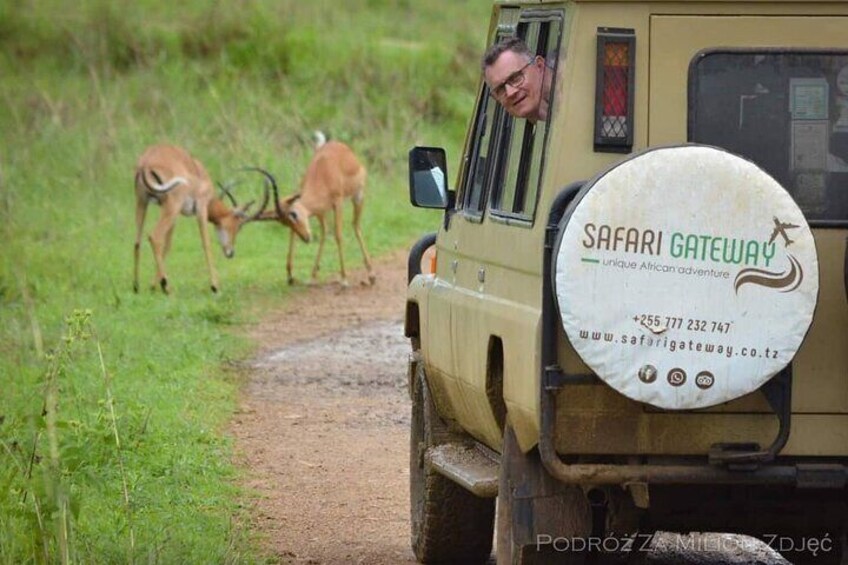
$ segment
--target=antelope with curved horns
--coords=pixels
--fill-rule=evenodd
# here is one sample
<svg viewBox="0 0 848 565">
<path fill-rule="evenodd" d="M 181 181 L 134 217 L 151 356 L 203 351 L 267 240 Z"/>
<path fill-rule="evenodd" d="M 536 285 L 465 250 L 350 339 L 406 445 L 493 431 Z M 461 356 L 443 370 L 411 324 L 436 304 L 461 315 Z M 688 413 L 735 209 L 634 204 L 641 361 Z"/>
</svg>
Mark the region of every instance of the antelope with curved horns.
<svg viewBox="0 0 848 565">
<path fill-rule="evenodd" d="M 341 282 L 342 286 L 348 286 L 342 239 L 343 206 L 344 200 L 350 198 L 353 205 L 353 229 L 361 250 L 368 275 L 368 282 L 373 285 L 376 280 L 368 253 L 361 233 L 360 222 L 364 204 L 366 170 L 349 147 L 342 142 L 328 141 L 321 132 L 316 132 L 316 150 L 301 182 L 299 192 L 280 200 L 277 182 L 268 171 L 256 167 L 251 168 L 264 174 L 270 182 L 274 192 L 275 209 L 261 212 L 257 220 L 276 220 L 292 229 L 286 265 L 288 284 L 294 284 L 293 269 L 293 258 L 295 235 L 308 244 L 312 238 L 309 221 L 312 215 L 318 219 L 320 230 L 319 246 L 312 272 L 312 282 L 317 281 L 326 235 L 325 214 L 332 209 L 334 217 L 334 235 L 339 255 Z"/>
<path fill-rule="evenodd" d="M 257 218 L 266 208 L 270 198 L 267 184 L 265 188 L 264 200 L 259 210 L 251 216 L 246 215 L 253 201 L 239 208 L 227 187 L 220 185 L 224 193 L 233 201 L 234 209 L 229 208 L 216 194 L 211 180 L 203 165 L 183 148 L 172 145 L 154 145 L 147 148 L 138 159 L 135 172 L 136 218 L 136 235 L 134 247 L 134 290 L 138 293 L 140 245 L 148 204 L 152 201 L 161 206 L 160 218 L 149 236 L 156 266 L 156 273 L 153 283 L 153 289 L 158 284 L 166 294 L 169 290 L 165 267 L 165 258 L 169 251 L 176 220 L 179 214 L 197 217 L 203 249 L 210 276 L 212 292 L 217 292 L 219 284 L 210 249 L 207 221 L 214 225 L 224 254 L 227 258 L 233 257 L 235 240 L 239 230 L 246 223 Z"/>
</svg>

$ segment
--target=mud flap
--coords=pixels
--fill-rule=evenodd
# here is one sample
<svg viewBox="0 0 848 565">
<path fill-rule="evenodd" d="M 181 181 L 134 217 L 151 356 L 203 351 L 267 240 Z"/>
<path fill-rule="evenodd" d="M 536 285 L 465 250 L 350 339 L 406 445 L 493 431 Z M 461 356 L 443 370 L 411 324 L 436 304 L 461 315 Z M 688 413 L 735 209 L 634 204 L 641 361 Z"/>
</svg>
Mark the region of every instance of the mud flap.
<svg viewBox="0 0 848 565">
<path fill-rule="evenodd" d="M 520 449 L 511 426 L 506 426 L 498 489 L 497 546 L 498 563 L 583 563 L 587 555 L 585 551 L 574 551 L 574 541 L 588 541 L 592 528 L 592 514 L 588 499 L 579 487 L 567 485 L 553 478 L 545 469 L 536 448 L 525 454 Z"/>
</svg>

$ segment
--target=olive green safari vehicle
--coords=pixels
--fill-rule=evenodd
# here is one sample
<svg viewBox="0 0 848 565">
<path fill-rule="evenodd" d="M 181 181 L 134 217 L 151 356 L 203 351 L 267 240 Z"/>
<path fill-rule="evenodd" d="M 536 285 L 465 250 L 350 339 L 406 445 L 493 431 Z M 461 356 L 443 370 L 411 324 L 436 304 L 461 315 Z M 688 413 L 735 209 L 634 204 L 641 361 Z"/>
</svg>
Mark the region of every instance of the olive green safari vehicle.
<svg viewBox="0 0 848 565">
<path fill-rule="evenodd" d="M 443 149 L 419 146 L 410 151 L 410 197 L 413 205 L 446 210 L 437 232 L 423 238 L 410 253 L 405 331 L 410 340 L 412 545 L 420 562 L 486 562 L 495 544 L 498 563 L 581 562 L 636 554 L 641 536 L 656 532 L 730 532 L 756 536 L 794 562 L 841 562 L 845 535 L 848 450 L 848 306 L 846 262 L 848 227 L 848 1 L 697 1 L 588 0 L 494 4 L 488 43 L 517 34 L 541 57 L 552 80 L 547 120 L 534 123 L 507 115 L 481 81 L 462 156 L 449 156 L 459 167 L 449 176 Z M 435 249 L 435 260 L 421 261 L 426 249 Z"/>
</svg>

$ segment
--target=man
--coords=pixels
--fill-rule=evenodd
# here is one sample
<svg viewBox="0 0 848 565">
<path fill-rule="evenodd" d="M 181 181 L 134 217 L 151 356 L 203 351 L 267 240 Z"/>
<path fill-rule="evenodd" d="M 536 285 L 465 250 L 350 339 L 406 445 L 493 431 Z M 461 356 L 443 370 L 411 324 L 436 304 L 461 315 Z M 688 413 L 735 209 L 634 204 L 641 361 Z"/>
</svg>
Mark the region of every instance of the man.
<svg viewBox="0 0 848 565">
<path fill-rule="evenodd" d="M 486 82 L 494 98 L 502 105 L 509 114 L 533 122 L 546 120 L 549 112 L 550 93 L 553 73 L 546 65 L 544 58 L 533 54 L 524 42 L 516 37 L 509 37 L 490 47 L 482 57 L 482 66 Z"/>
</svg>

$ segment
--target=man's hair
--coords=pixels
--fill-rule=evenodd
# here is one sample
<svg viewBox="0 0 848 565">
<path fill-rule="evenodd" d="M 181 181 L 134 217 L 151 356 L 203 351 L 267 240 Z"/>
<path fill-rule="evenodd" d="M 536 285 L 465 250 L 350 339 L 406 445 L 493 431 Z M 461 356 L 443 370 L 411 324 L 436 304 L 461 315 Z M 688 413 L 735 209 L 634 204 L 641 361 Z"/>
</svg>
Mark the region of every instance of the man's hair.
<svg viewBox="0 0 848 565">
<path fill-rule="evenodd" d="M 481 61 L 481 67 L 484 71 L 489 66 L 495 63 L 502 53 L 506 51 L 510 51 L 527 57 L 530 62 L 534 59 L 534 55 L 524 41 L 515 36 L 510 36 L 489 47 L 483 55 Z"/>
</svg>

